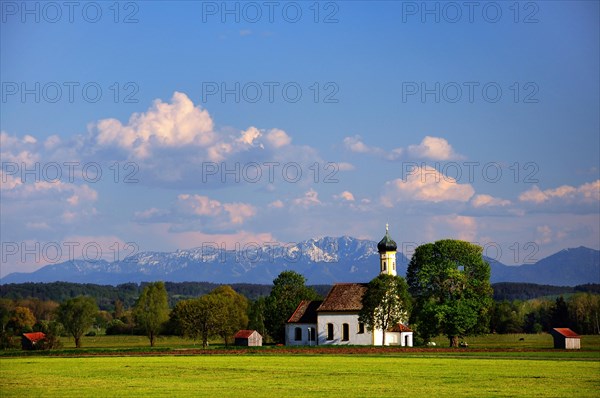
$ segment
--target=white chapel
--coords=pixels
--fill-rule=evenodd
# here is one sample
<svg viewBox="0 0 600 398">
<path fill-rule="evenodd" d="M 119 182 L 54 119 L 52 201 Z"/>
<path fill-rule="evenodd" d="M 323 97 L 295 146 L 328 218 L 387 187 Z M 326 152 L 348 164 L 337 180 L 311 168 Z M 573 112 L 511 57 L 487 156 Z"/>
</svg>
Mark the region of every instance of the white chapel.
<svg viewBox="0 0 600 398">
<path fill-rule="evenodd" d="M 384 343 L 382 329 L 369 332 L 364 324 L 359 322 L 359 313 L 362 307 L 362 298 L 367 288 L 367 283 L 335 283 L 323 301 L 302 301 L 288 320 L 286 324 L 286 345 L 373 345 L 377 346 L 386 345 L 413 346 L 413 331 L 401 322 L 386 332 Z M 397 245 L 390 236 L 388 225 L 386 225 L 386 234 L 377 246 L 380 257 L 380 274 L 396 275 L 396 257 Z"/>
</svg>

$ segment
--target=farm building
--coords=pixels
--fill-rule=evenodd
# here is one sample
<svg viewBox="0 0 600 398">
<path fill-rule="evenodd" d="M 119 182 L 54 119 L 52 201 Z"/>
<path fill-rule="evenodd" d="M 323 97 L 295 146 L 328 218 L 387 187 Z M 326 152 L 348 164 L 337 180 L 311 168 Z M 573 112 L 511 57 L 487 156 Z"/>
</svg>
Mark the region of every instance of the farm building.
<svg viewBox="0 0 600 398">
<path fill-rule="evenodd" d="M 240 346 L 262 346 L 262 336 L 255 330 L 239 330 L 234 337 L 235 341 L 235 345 Z"/>
<path fill-rule="evenodd" d="M 46 335 L 41 332 L 35 332 L 31 333 L 23 333 L 21 341 L 23 350 L 33 350 L 39 348 L 39 345 L 46 339 Z"/>
<path fill-rule="evenodd" d="M 286 345 L 395 345 L 413 347 L 413 331 L 401 323 L 394 326 L 385 332 L 385 341 L 383 341 L 383 331 L 379 329 L 370 332 L 363 323 L 359 322 L 359 313 L 362 308 L 362 298 L 367 289 L 367 283 L 337 283 L 330 290 L 324 301 L 302 301 L 288 320 L 286 324 Z M 386 224 L 386 234 L 377 246 L 380 257 L 380 274 L 396 275 L 396 254 L 397 246 L 390 236 Z"/>
<path fill-rule="evenodd" d="M 554 341 L 554 348 L 561 349 L 580 349 L 580 336 L 570 329 L 568 328 L 553 328 L 550 332 L 553 337 Z"/>
</svg>

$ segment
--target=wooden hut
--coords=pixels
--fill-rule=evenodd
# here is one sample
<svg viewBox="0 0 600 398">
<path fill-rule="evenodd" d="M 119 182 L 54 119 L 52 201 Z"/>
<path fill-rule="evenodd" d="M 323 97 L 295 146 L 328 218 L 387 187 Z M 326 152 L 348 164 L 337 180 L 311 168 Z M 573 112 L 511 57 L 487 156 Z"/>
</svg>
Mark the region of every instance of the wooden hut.
<svg viewBox="0 0 600 398">
<path fill-rule="evenodd" d="M 255 330 L 239 330 L 234 337 L 235 341 L 235 345 L 240 346 L 262 346 L 262 336 Z"/>
<path fill-rule="evenodd" d="M 21 341 L 23 350 L 32 350 L 40 348 L 40 343 L 41 345 L 45 339 L 46 341 L 46 335 L 41 332 L 35 332 L 31 333 L 23 333 Z"/>
<path fill-rule="evenodd" d="M 568 328 L 553 328 L 550 332 L 553 337 L 554 341 L 554 348 L 561 349 L 580 349 L 580 336 L 570 329 Z"/>
</svg>

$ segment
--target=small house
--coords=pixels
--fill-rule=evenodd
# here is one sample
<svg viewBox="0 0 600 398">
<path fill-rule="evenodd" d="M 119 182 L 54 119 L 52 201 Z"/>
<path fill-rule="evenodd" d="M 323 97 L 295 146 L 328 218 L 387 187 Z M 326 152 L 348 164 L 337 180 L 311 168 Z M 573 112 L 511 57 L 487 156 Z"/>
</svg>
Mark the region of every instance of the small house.
<svg viewBox="0 0 600 398">
<path fill-rule="evenodd" d="M 39 349 L 41 345 L 46 339 L 46 335 L 41 332 L 35 332 L 31 333 L 23 333 L 21 342 L 23 350 L 32 350 Z"/>
<path fill-rule="evenodd" d="M 580 335 L 576 334 L 575 332 L 568 328 L 553 328 L 550 332 L 553 337 L 554 341 L 554 348 L 561 349 L 580 349 Z"/>
<path fill-rule="evenodd" d="M 236 346 L 262 346 L 262 336 L 255 330 L 241 330 L 236 333 L 234 337 Z"/>
</svg>

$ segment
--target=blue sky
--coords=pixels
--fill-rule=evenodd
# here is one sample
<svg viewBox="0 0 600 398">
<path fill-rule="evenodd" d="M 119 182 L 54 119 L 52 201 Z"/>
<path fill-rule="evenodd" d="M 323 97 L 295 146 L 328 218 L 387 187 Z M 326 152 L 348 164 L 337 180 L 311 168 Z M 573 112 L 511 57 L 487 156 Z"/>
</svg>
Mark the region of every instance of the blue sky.
<svg viewBox="0 0 600 398">
<path fill-rule="evenodd" d="M 537 260 L 556 251 L 582 245 L 599 249 L 600 156 L 599 9 L 598 2 L 474 2 L 471 10 L 461 2 L 272 2 L 152 2 L 76 2 L 71 11 L 62 2 L 2 2 L 1 47 L 2 215 L 2 276 L 15 271 L 29 271 L 67 256 L 94 258 L 83 247 L 101 251 L 104 258 L 120 257 L 134 250 L 176 250 L 216 242 L 229 248 L 253 242 L 294 242 L 325 235 L 380 239 L 386 222 L 401 247 L 451 237 L 481 243 L 491 256 L 509 264 Z"/>
</svg>

